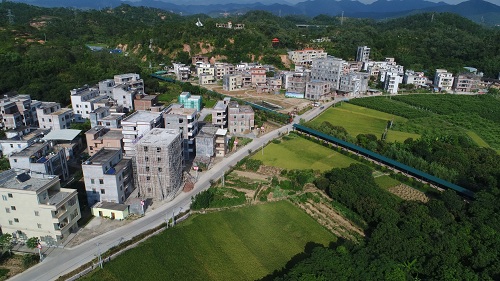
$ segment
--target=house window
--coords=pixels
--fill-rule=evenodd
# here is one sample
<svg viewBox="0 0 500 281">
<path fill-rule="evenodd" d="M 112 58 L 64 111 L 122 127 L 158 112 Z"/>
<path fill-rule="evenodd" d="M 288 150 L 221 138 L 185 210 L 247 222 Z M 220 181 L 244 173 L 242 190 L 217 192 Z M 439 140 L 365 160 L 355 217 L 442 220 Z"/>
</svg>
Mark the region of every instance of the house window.
<svg viewBox="0 0 500 281">
<path fill-rule="evenodd" d="M 150 181 L 150 176 L 147 176 L 146 179 L 148 181 Z"/>
<path fill-rule="evenodd" d="M 10 147 L 13 148 L 14 147 L 13 144 L 10 144 Z"/>
<path fill-rule="evenodd" d="M 19 219 L 18 218 L 14 218 L 14 222 L 19 223 Z"/>
<path fill-rule="evenodd" d="M 163 159 L 160 157 L 158 157 L 157 160 L 159 162 Z"/>
<path fill-rule="evenodd" d="M 11 210 L 15 211 L 16 209 L 16 207 L 15 206 L 11 206 Z"/>
<path fill-rule="evenodd" d="M 95 188 L 93 188 L 92 191 L 93 194 L 96 194 L 97 192 Z"/>
<path fill-rule="evenodd" d="M 37 223 L 37 226 L 40 230 L 42 227 L 43 226 L 39 223 Z"/>
<path fill-rule="evenodd" d="M 99 179 L 99 184 L 104 184 L 104 183 L 103 179 Z"/>
<path fill-rule="evenodd" d="M 10 198 L 14 198 L 13 197 L 12 193 L 8 193 L 8 197 Z"/>
<path fill-rule="evenodd" d="M 9 220 L 9 225 L 13 225 L 13 221 L 11 220 Z"/>
<path fill-rule="evenodd" d="M 144 148 L 144 152 L 148 152 L 148 147 L 144 147 L 143 150 Z"/>
<path fill-rule="evenodd" d="M 105 189 L 100 189 L 100 193 L 103 194 L 105 194 Z"/>
<path fill-rule="evenodd" d="M 6 195 L 2 195 L 2 199 L 5 201 L 7 201 L 7 196 Z"/>
<path fill-rule="evenodd" d="M 158 153 L 161 152 L 161 148 L 159 147 L 157 147 L 157 151 Z"/>
<path fill-rule="evenodd" d="M 95 182 L 95 180 L 93 179 L 91 179 L 91 184 L 94 184 Z"/>
<path fill-rule="evenodd" d="M 146 156 L 145 159 L 146 163 L 147 162 L 149 161 L 149 157 Z"/>
<path fill-rule="evenodd" d="M 145 167 L 146 172 L 149 172 L 150 171 L 150 167 Z"/>
<path fill-rule="evenodd" d="M 34 211 L 35 216 L 39 216 L 39 211 Z"/>
<path fill-rule="evenodd" d="M 6 213 L 10 213 L 10 209 L 9 208 L 5 208 Z"/>
<path fill-rule="evenodd" d="M 162 168 L 160 166 L 158 169 L 158 172 L 162 172 Z"/>
</svg>

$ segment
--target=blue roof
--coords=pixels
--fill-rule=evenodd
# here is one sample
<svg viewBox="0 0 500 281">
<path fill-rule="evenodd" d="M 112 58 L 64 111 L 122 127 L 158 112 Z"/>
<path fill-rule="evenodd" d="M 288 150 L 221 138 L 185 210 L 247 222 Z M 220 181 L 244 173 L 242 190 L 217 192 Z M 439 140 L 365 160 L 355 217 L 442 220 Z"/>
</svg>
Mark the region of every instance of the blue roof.
<svg viewBox="0 0 500 281">
<path fill-rule="evenodd" d="M 466 197 L 473 198 L 474 196 L 474 192 L 452 183 L 409 166 L 366 149 L 348 142 L 323 133 L 298 124 L 294 124 L 293 127 L 300 131 L 302 131 L 316 136 L 324 140 L 335 143 L 343 147 L 347 148 L 351 150 L 369 157 L 387 165 L 394 167 L 400 170 L 439 186 L 445 188 L 451 189 Z"/>
</svg>

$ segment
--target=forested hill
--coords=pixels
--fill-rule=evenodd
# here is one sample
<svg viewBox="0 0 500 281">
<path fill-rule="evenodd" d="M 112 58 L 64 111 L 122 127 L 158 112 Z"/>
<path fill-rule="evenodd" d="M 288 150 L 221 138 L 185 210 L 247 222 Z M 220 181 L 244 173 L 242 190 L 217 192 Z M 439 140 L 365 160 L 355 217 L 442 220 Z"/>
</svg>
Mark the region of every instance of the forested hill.
<svg viewBox="0 0 500 281">
<path fill-rule="evenodd" d="M 500 68 L 500 30 L 481 26 L 461 17 L 451 14 L 423 14 L 382 22 L 364 19 L 345 19 L 342 25 L 339 18 L 321 15 L 313 18 L 297 16 L 278 17 L 264 11 L 253 11 L 237 17 L 213 18 L 201 14 L 187 17 L 182 17 L 164 10 L 123 5 L 113 9 L 84 11 L 59 8 L 48 9 L 16 3 L 7 2 L 0 5 L 0 71 L 5 74 L 0 77 L 0 94 L 12 91 L 29 94 L 38 99 L 53 100 L 69 104 L 69 89 L 86 84 L 90 84 L 124 71 L 140 71 L 151 63 L 153 68 L 161 63 L 167 64 L 174 60 L 188 63 L 191 55 L 204 54 L 223 61 L 236 62 L 257 60 L 284 68 L 279 55 L 286 55 L 286 51 L 306 47 L 324 48 L 329 54 L 349 60 L 354 59 L 357 46 L 366 45 L 371 46 L 373 59 L 395 57 L 398 62 L 408 68 L 425 71 L 431 76 L 435 68 L 445 68 L 456 72 L 464 66 L 475 66 L 488 77 L 496 77 Z M 113 55 L 106 52 L 92 52 L 84 45 L 97 43 L 111 48 L 122 48 L 127 55 Z M 246 24 L 244 30 L 216 28 L 214 24 L 229 21 Z M 281 45 L 274 50 L 270 44 L 273 37 L 279 38 Z M 297 28 L 296 24 L 322 25 L 318 28 Z M 310 40 L 328 37 L 332 42 L 314 43 Z M 194 24 L 198 18 L 204 23 L 204 27 L 198 27 Z M 13 23 L 9 23 L 7 10 L 11 11 Z"/>
</svg>

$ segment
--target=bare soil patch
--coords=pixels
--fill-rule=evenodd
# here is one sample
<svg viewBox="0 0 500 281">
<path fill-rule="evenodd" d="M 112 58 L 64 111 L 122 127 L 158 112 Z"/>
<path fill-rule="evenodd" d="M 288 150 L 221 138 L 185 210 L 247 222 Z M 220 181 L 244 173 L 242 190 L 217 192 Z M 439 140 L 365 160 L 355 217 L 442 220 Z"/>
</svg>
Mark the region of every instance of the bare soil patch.
<svg viewBox="0 0 500 281">
<path fill-rule="evenodd" d="M 100 217 L 94 217 L 87 225 L 79 230 L 78 231 L 75 236 L 66 246 L 70 248 L 78 245 L 96 236 L 100 235 L 127 224 L 133 221 L 133 217 L 130 219 L 126 219 L 121 221 L 102 218 Z"/>
</svg>

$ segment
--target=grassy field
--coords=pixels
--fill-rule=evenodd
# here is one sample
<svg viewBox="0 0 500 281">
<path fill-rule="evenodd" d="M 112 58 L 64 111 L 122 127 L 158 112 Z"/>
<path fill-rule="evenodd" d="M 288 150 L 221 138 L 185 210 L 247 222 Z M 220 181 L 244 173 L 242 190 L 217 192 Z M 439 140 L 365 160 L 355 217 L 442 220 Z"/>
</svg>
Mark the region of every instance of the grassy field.
<svg viewBox="0 0 500 281">
<path fill-rule="evenodd" d="M 468 130 L 466 133 L 478 146 L 483 147 L 490 147 L 490 145 L 482 139 L 479 135 L 472 131 Z"/>
<path fill-rule="evenodd" d="M 394 179 L 387 175 L 383 175 L 381 176 L 375 177 L 375 181 L 379 187 L 386 189 L 396 186 L 402 183 L 395 179 Z"/>
<path fill-rule="evenodd" d="M 226 280 L 253 280 L 261 278 L 284 266 L 295 255 L 304 251 L 305 246 L 309 241 L 326 245 L 336 240 L 336 237 L 303 212 L 286 201 L 265 204 L 194 216 L 178 226 L 148 240 L 137 247 L 128 251 L 110 263 L 105 265 L 103 270 L 96 271 L 82 280 Z"/>
<path fill-rule="evenodd" d="M 348 167 L 351 163 L 358 163 L 349 157 L 314 142 L 305 139 L 301 137 L 291 135 L 291 140 L 282 140 L 280 144 L 271 143 L 264 148 L 264 154 L 260 150 L 251 158 L 263 161 L 263 165 L 279 167 L 286 169 L 309 169 L 325 171 L 334 168 L 341 168 Z"/>
<path fill-rule="evenodd" d="M 403 123 L 407 121 L 407 119 L 402 117 L 378 111 L 347 103 L 343 103 L 341 106 L 331 107 L 322 114 L 313 120 L 312 122 L 316 124 L 320 124 L 324 121 L 327 121 L 334 125 L 341 126 L 345 128 L 351 136 L 355 137 L 359 134 L 372 134 L 380 139 L 386 127 L 389 120 L 392 120 L 396 123 Z M 387 141 L 397 141 L 402 142 L 408 138 L 419 138 L 418 134 L 389 130 L 387 137 Z"/>
</svg>

